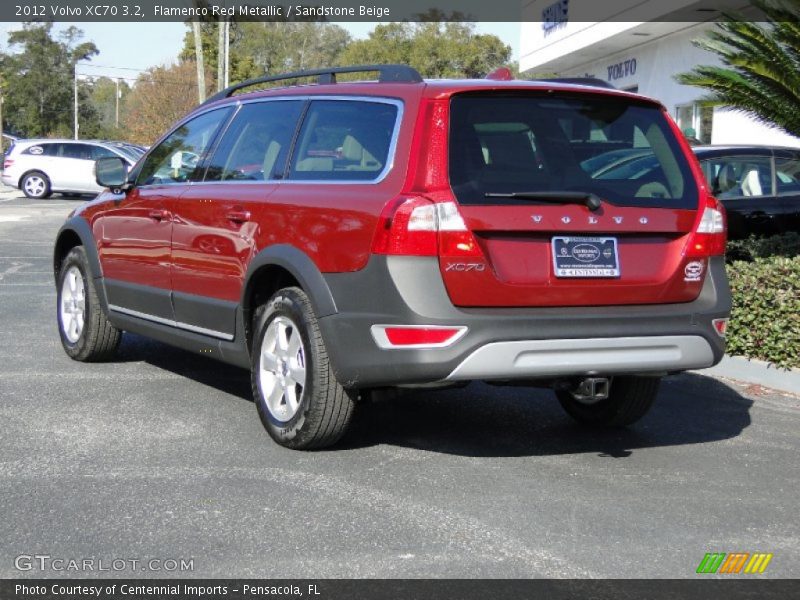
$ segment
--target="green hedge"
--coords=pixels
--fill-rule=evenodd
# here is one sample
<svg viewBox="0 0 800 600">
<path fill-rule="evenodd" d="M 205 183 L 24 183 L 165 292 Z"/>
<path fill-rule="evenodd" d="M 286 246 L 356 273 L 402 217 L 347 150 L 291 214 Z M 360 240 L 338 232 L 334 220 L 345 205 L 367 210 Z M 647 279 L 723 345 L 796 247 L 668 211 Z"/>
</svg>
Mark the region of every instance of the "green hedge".
<svg viewBox="0 0 800 600">
<path fill-rule="evenodd" d="M 728 273 L 733 296 L 733 310 L 727 336 L 727 352 L 732 355 L 739 355 L 764 360 L 785 368 L 800 367 L 800 258 L 779 241 L 774 240 L 756 243 L 752 261 L 734 261 L 728 265 Z M 793 256 L 772 256 L 760 259 L 760 248 L 780 247 L 782 253 Z M 794 238 L 790 238 L 788 246 L 792 245 Z"/>
<path fill-rule="evenodd" d="M 729 263 L 738 260 L 752 261 L 757 258 L 766 258 L 780 256 L 792 258 L 800 255 L 800 233 L 794 232 L 790 232 L 765 238 L 752 236 L 743 240 L 732 240 L 727 243 L 726 256 Z"/>
</svg>

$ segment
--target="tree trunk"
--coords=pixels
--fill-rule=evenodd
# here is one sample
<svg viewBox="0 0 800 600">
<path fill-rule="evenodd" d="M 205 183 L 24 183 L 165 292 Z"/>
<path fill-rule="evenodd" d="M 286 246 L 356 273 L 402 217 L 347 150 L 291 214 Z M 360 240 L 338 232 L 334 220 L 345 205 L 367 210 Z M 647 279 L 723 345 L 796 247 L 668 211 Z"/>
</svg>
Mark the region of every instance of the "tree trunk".
<svg viewBox="0 0 800 600">
<path fill-rule="evenodd" d="M 205 73 L 200 25 L 199 21 L 193 21 L 192 24 L 194 39 L 197 74 L 198 96 L 199 103 L 205 102 L 206 96 Z"/>
</svg>

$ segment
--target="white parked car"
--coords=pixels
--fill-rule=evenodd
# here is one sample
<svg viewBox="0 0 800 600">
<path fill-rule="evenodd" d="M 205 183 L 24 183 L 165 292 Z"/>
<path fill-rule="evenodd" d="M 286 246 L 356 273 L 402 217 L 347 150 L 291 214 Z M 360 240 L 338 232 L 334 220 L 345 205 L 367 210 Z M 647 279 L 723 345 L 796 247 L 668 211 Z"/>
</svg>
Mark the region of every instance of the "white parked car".
<svg viewBox="0 0 800 600">
<path fill-rule="evenodd" d="M 28 197 L 38 199 L 49 197 L 54 192 L 69 194 L 96 194 L 103 190 L 95 181 L 94 166 L 97 159 L 109 157 L 119 157 L 124 159 L 130 168 L 140 157 L 120 144 L 89 140 L 32 139 L 16 141 L 5 155 L 1 179 L 4 184 L 18 188 Z"/>
</svg>

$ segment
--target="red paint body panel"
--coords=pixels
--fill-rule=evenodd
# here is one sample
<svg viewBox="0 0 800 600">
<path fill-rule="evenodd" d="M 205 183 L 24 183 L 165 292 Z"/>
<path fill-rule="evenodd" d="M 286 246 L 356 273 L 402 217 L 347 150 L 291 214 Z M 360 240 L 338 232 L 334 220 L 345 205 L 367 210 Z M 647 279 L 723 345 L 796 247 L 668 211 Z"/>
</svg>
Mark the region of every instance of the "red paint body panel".
<svg viewBox="0 0 800 600">
<path fill-rule="evenodd" d="M 580 205 L 549 206 L 545 205 L 517 206 L 461 206 L 460 210 L 482 251 L 486 266 L 483 271 L 456 272 L 447 270 L 447 265 L 464 260 L 457 257 L 440 256 L 440 262 L 447 290 L 455 304 L 465 306 L 587 306 L 687 302 L 697 298 L 703 281 L 684 282 L 684 268 L 688 261 L 682 255 L 696 217 L 696 211 L 625 207 L 606 205 L 595 213 Z M 621 275 L 617 278 L 580 279 L 555 277 L 550 240 L 556 235 L 617 237 Z M 538 223 L 533 216 L 542 217 Z"/>
<path fill-rule="evenodd" d="M 166 289 L 170 289 L 170 252 L 172 225 L 168 207 L 171 195 L 178 190 L 175 186 L 156 186 L 132 191 L 125 196 L 103 203 L 104 193 L 87 212 L 92 215 L 92 222 L 98 244 L 98 252 L 104 276 L 111 279 Z M 161 219 L 153 217 L 158 211 L 163 211 Z"/>
<path fill-rule="evenodd" d="M 187 187 L 182 195 L 171 200 L 170 205 L 174 218 L 172 242 L 172 289 L 176 292 L 203 296 L 233 302 L 239 302 L 248 265 L 257 251 L 256 240 L 264 237 L 264 232 L 274 225 L 275 220 L 269 209 L 268 199 L 277 187 L 273 184 L 251 184 L 233 183 L 227 184 L 199 183 Z"/>
</svg>

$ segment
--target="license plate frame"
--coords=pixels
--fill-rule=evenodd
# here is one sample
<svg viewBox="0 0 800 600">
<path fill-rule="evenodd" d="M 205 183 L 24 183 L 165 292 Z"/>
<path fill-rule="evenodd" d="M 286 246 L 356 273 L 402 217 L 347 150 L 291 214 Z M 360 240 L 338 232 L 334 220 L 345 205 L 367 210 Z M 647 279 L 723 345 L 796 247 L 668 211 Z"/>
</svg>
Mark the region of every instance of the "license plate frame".
<svg viewBox="0 0 800 600">
<path fill-rule="evenodd" d="M 584 278 L 620 278 L 620 270 L 618 246 L 618 241 L 616 237 L 608 236 L 554 236 L 551 241 L 551 249 L 554 273 L 557 278 L 577 279 Z"/>
</svg>

